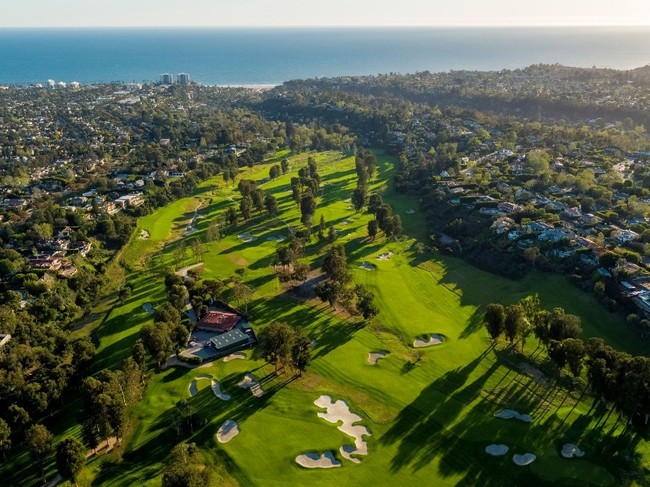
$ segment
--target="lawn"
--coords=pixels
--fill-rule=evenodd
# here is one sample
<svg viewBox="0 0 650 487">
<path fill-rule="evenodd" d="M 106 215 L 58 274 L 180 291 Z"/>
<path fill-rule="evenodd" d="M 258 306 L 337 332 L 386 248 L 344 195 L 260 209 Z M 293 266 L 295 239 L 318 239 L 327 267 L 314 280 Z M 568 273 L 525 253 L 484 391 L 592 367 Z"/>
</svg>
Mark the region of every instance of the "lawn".
<svg viewBox="0 0 650 487">
<path fill-rule="evenodd" d="M 226 483 L 237 482 L 243 485 L 472 485 L 536 484 L 569 485 L 618 485 L 631 466 L 626 458 L 636 458 L 647 466 L 650 455 L 648 441 L 624 430 L 624 423 L 577 390 L 569 393 L 553 380 L 545 382 L 522 373 L 517 356 L 490 343 L 480 321 L 486 304 L 495 301 L 510 303 L 536 291 L 546 309 L 559 306 L 582 317 L 585 337 L 600 336 L 618 349 L 647 354 L 649 348 L 621 324 L 621 318 L 605 311 L 592 297 L 573 287 L 562 276 L 533 273 L 519 281 L 502 278 L 441 254 L 418 254 L 414 244 L 426 234 L 422 214 L 406 212 L 418 202 L 393 192 L 388 185 L 393 166 L 392 158 L 379 154 L 379 173 L 372 184 L 401 216 L 408 237 L 398 242 L 368 241 L 365 229 L 370 215 L 354 212 L 347 200 L 355 184 L 354 159 L 332 152 L 316 154 L 323 183 L 315 223 L 321 215 L 338 230 L 337 244 L 344 243 L 355 281 L 367 285 L 375 294 L 380 312 L 375 323 L 364 326 L 320 302 L 300 302 L 287 296 L 269 268 L 279 243 L 267 239 L 300 226 L 300 214 L 288 191 L 290 179 L 306 161 L 307 154 L 291 157 L 291 173 L 263 184 L 263 189 L 279 198 L 282 218 L 272 220 L 261 214 L 229 231 L 227 237 L 204 248 L 204 277 L 228 278 L 238 269 L 244 269 L 243 279 L 257 290 L 250 311 L 257 329 L 278 320 L 301 327 L 316 343 L 308 373 L 298 379 L 286 374 L 278 376 L 253 353 L 247 351 L 247 360 L 221 361 L 200 369 L 175 368 L 154 375 L 143 401 L 133 413 L 133 431 L 121 460 L 107 456 L 90 467 L 95 486 L 160 485 L 161 463 L 177 441 L 194 441 L 217 465 Z M 139 220 L 137 232 L 122 256 L 131 273 L 126 277 L 133 286 L 132 298 L 116 307 L 96 330 L 101 342 L 95 368 L 114 367 L 127 356 L 141 326 L 150 319 L 141 304 L 164 302 L 163 269 L 194 263 L 192 255 L 176 263 L 174 248 L 183 237 L 188 241 L 202 235 L 210 222 L 238 200 L 236 189 L 217 178 L 202 185 L 195 196 L 185 198 Z M 293 458 L 304 452 L 334 450 L 353 440 L 317 416 L 318 408 L 312 403 L 322 394 L 345 400 L 373 435 L 368 438 L 369 453 L 356 465 L 344 459 L 342 468 L 309 471 L 296 465 Z M 178 436 L 170 418 L 179 399 L 188 399 L 203 424 L 190 434 Z M 189 385 L 195 377 L 209 373 L 233 399 L 223 402 L 212 394 L 207 381 L 199 381 L 199 394 L 190 398 Z M 218 428 L 228 417 L 239 422 L 241 433 L 227 444 L 219 444 L 214 437 Z M 236 384 L 250 371 L 262 381 L 266 394 L 258 398 Z M 493 414 L 505 407 L 533 415 L 532 424 L 494 418 Z M 410 346 L 417 336 L 433 333 L 443 335 L 443 343 L 417 352 Z M 565 460 L 558 453 L 565 442 L 576 443 L 588 453 L 583 459 Z M 317 268 L 327 245 L 314 239 L 306 251 L 313 268 Z M 531 466 L 519 467 L 512 462 L 512 453 L 534 452 L 538 458 Z M 490 457 L 483 450 L 490 443 L 506 443 L 512 450 L 504 457 Z M 247 170 L 246 177 L 265 181 L 270 163 Z M 390 353 L 376 365 L 368 364 L 368 352 L 383 350 Z M 187 238 L 182 234 L 199 206 L 196 232 Z M 536 341 L 530 339 L 525 352 L 539 360 Z M 238 236 L 246 232 L 258 239 L 244 243 Z M 148 241 L 136 238 L 142 228 L 151 233 Z M 152 257 L 156 266 L 143 271 L 143 264 Z M 358 267 L 364 261 L 377 267 L 369 271 Z M 376 257 L 390 250 L 393 256 L 384 261 Z"/>
</svg>

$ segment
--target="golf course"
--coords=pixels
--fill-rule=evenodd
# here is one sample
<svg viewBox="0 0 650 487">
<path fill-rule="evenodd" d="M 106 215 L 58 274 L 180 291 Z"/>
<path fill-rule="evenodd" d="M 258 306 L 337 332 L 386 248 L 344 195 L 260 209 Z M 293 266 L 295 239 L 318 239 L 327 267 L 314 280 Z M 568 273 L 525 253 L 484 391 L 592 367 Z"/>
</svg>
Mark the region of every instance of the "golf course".
<svg viewBox="0 0 650 487">
<path fill-rule="evenodd" d="M 244 359 L 212 361 L 199 367 L 172 366 L 152 375 L 144 397 L 130 418 L 129 431 L 118 452 L 93 457 L 80 485 L 133 486 L 160 486 L 163 465 L 171 449 L 180 442 L 195 443 L 214 468 L 213 485 L 393 486 L 398 485 L 620 485 L 635 465 L 650 465 L 650 443 L 626 426 L 626 421 L 585 393 L 586 381 L 578 379 L 570 389 L 563 377 L 547 373 L 546 352 L 531 334 L 522 350 L 513 351 L 504 340 L 494 345 L 485 330 L 483 317 L 487 303 L 513 303 L 537 292 L 544 309 L 559 307 L 582 318 L 583 338 L 600 337 L 617 350 L 646 356 L 650 349 L 613 314 L 561 276 L 532 272 L 516 281 L 485 272 L 457 259 L 428 249 L 426 225 L 415 198 L 395 193 L 390 185 L 395 159 L 377 152 L 377 173 L 370 183 L 369 192 L 378 192 L 401 218 L 405 234 L 398 239 L 368 238 L 366 227 L 372 215 L 354 210 L 349 199 L 356 184 L 354 155 L 324 152 L 292 155 L 284 152 L 252 168 L 242 169 L 236 182 L 225 182 L 220 175 L 201 184 L 191 197 L 180 199 L 138 220 L 138 226 L 119 258 L 133 293 L 125 302 L 116 302 L 92 327 L 99 344 L 93 369 L 116 368 L 129 356 L 143 325 L 154 320 L 148 305 L 155 309 L 165 301 L 165 273 L 201 263 L 202 279 L 227 280 L 236 273 L 255 291 L 247 309 L 256 333 L 275 321 L 298 327 L 313 341 L 312 361 L 300 377 L 289 371 L 277 374 L 256 350 L 246 350 Z M 303 253 L 313 273 L 319 273 L 324 254 L 334 245 L 343 245 L 354 281 L 367 287 L 374 295 L 379 314 L 369 322 L 314 298 L 300 298 L 287 283 L 280 283 L 273 268 L 276 252 L 294 229 L 302 228 L 301 214 L 292 197 L 290 182 L 310 156 L 315 158 L 321 180 L 314 222 L 322 216 L 336 230 L 334 242 L 312 236 Z M 191 239 L 202 238 L 210 224 L 232 207 L 239 208 L 238 180 L 250 179 L 279 202 L 280 214 L 275 219 L 262 212 L 227 228 L 222 239 L 204 244 L 200 258 L 190 252 Z M 172 422 L 178 400 L 187 400 L 202 425 L 180 436 Z M 269 168 L 289 156 L 289 172 L 269 180 Z M 561 453 L 565 444 L 574 444 L 585 455 L 566 459 Z M 507 453 L 496 456 L 485 451 L 489 445 L 507 445 Z M 81 433 L 62 421 L 57 436 Z M 227 420 L 236 422 L 237 431 L 217 433 Z M 501 419 L 511 410 L 531 420 Z M 512 456 L 534 454 L 526 458 L 518 466 Z M 178 245 L 189 247 L 179 260 Z M 327 466 L 331 468 L 306 468 L 305 464 Z M 245 381 L 257 381 L 258 390 Z"/>
</svg>

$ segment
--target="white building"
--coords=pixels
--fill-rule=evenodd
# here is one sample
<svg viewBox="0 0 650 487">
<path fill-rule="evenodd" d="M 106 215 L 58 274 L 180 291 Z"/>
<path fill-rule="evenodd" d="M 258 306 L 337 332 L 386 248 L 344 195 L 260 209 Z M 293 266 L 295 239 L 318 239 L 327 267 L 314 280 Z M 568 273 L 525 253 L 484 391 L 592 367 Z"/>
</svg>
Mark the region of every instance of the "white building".
<svg viewBox="0 0 650 487">
<path fill-rule="evenodd" d="M 173 74 L 167 73 L 165 73 L 160 75 L 161 84 L 170 85 L 174 83 L 174 78 Z"/>
<path fill-rule="evenodd" d="M 179 73 L 177 76 L 177 80 L 179 84 L 187 85 L 191 82 L 191 78 L 190 74 L 186 73 Z"/>
</svg>

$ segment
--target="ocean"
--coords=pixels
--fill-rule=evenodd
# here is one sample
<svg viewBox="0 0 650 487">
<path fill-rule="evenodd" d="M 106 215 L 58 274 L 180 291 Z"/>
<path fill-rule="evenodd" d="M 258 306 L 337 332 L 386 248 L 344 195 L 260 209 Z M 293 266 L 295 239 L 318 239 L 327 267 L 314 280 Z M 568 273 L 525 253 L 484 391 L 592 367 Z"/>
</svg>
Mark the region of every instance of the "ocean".
<svg viewBox="0 0 650 487">
<path fill-rule="evenodd" d="M 190 73 L 194 81 L 204 84 L 227 85 L 255 85 L 278 84 L 289 79 L 387 73 L 407 73 L 419 71 L 494 70 L 517 68 L 540 63 L 587 67 L 595 66 L 628 69 L 650 64 L 650 27 L 637 27 L 517 28 L 317 28 L 234 29 L 184 28 L 114 29 L 0 29 L 0 85 L 44 83 L 50 78 L 58 81 L 88 83 L 118 81 L 157 81 L 161 73 Z"/>
</svg>

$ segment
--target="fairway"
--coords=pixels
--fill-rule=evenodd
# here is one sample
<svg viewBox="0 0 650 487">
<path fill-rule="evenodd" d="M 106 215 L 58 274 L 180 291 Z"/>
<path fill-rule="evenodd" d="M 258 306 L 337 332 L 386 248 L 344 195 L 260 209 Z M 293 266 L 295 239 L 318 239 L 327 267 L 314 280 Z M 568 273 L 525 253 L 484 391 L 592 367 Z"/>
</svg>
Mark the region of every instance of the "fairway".
<svg viewBox="0 0 650 487">
<path fill-rule="evenodd" d="M 585 338 L 597 335 L 619 350 L 648 355 L 648 347 L 593 298 L 569 284 L 563 276 L 532 273 L 519 282 L 499 277 L 437 253 L 418 253 L 415 244 L 426 237 L 423 215 L 408 211 L 417 207 L 416 199 L 395 194 L 389 186 L 394 160 L 378 153 L 378 174 L 371 184 L 402 218 L 406 236 L 398 241 L 368 240 L 366 227 L 371 215 L 353 210 L 347 200 L 355 186 L 354 157 L 326 151 L 314 154 L 322 181 L 314 222 L 322 216 L 338 230 L 336 244 L 344 244 L 354 281 L 366 285 L 375 295 L 379 314 L 373 323 L 363 323 L 316 300 L 304 302 L 287 295 L 271 269 L 280 236 L 289 237 L 290 228 L 301 228 L 300 213 L 290 194 L 290 179 L 306 162 L 308 154 L 292 156 L 290 173 L 267 182 L 270 164 L 258 165 L 239 176 L 264 181 L 261 188 L 278 199 L 281 215 L 271 220 L 263 213 L 230 229 L 222 240 L 205 245 L 203 278 L 227 279 L 240 269 L 243 281 L 256 291 L 249 310 L 256 331 L 277 320 L 301 327 L 315 343 L 312 363 L 301 378 L 287 372 L 278 376 L 254 352 L 246 351 L 246 360 L 218 361 L 198 369 L 171 368 L 153 376 L 145 396 L 134 412 L 131 434 L 121 460 L 108 456 L 90 464 L 96 486 L 160 485 L 161 466 L 172 447 L 180 441 L 194 442 L 217 464 L 224 483 L 265 486 L 296 485 L 524 485 L 619 485 L 626 466 L 625 456 L 635 456 L 647 466 L 650 459 L 649 442 L 625 430 L 625 423 L 595 404 L 582 390 L 566 391 L 556 380 L 541 381 L 525 373 L 519 358 L 502 346 L 492 347 L 481 321 L 487 303 L 510 303 L 537 292 L 544 308 L 562 307 L 582 317 Z M 128 355 L 142 325 L 152 320 L 142 304 L 160 305 L 165 300 L 164 271 L 197 262 L 190 252 L 179 262 L 175 249 L 181 241 L 203 236 L 211 221 L 239 202 L 237 189 L 218 177 L 201 185 L 194 196 L 179 200 L 139 220 L 135 236 L 144 229 L 151 234 L 148 240 L 133 238 L 122 255 L 134 292 L 128 302 L 117 305 L 97 330 L 100 344 L 94 368 L 115 367 Z M 357 464 L 341 458 L 338 448 L 355 440 L 316 414 L 322 410 L 313 403 L 322 395 L 344 400 L 369 431 L 367 454 Z M 178 436 L 170 420 L 178 400 L 186 398 L 203 423 L 188 436 Z M 329 469 L 304 469 L 294 459 L 304 453 L 334 451 L 342 467 Z M 313 270 L 319 268 L 328 244 L 315 238 L 307 246 L 306 257 Z M 238 422 L 240 433 L 227 443 L 219 444 L 214 434 L 227 418 Z M 211 375 L 231 400 L 221 400 L 213 394 L 208 380 L 197 380 L 197 395 L 190 396 L 190 385 L 196 377 Z M 250 372 L 260 379 L 265 394 L 258 398 L 237 384 Z M 495 418 L 494 414 L 506 407 L 532 416 L 532 423 Z M 587 452 L 583 458 L 567 460 L 559 455 L 564 443 L 574 443 Z M 433 334 L 444 337 L 441 344 L 416 350 L 411 346 L 416 338 Z M 534 366 L 542 359 L 537 341 L 531 336 L 524 349 Z M 496 458 L 485 453 L 486 445 L 502 442 L 510 448 L 508 455 Z M 513 463 L 511 454 L 535 453 L 535 462 L 522 468 Z M 374 366 L 368 362 L 369 352 L 388 351 Z M 185 229 L 196 215 L 194 234 L 184 236 Z"/>
</svg>

